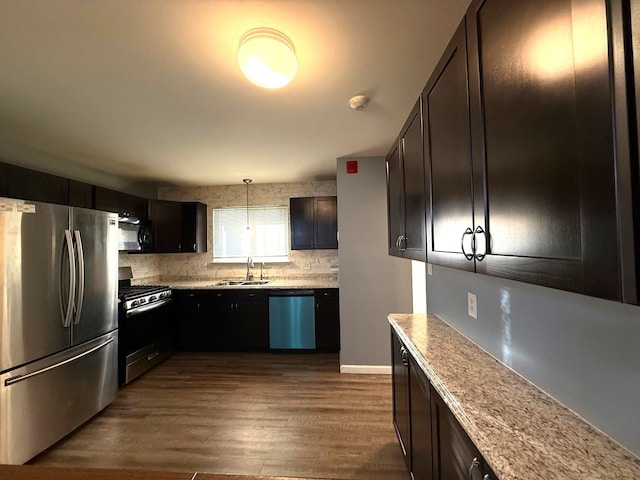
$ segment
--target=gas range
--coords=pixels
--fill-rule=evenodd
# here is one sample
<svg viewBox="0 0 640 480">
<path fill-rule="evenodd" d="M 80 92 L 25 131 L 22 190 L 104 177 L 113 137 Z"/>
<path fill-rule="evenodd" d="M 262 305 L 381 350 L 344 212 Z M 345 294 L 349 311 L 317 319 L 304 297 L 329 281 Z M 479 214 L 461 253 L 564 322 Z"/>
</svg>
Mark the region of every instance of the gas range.
<svg viewBox="0 0 640 480">
<path fill-rule="evenodd" d="M 170 286 L 154 285 L 129 285 L 127 286 L 120 286 L 118 292 L 120 300 L 121 309 L 128 312 L 140 307 L 151 306 L 158 302 L 162 302 L 172 297 L 172 292 Z"/>
</svg>

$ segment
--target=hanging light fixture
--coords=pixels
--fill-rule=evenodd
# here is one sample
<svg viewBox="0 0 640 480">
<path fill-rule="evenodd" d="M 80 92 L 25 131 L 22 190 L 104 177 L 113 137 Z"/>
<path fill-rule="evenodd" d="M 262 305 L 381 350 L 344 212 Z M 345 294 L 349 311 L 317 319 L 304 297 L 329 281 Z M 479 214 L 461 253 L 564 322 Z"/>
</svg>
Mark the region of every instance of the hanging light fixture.
<svg viewBox="0 0 640 480">
<path fill-rule="evenodd" d="M 249 213 L 249 184 L 252 183 L 252 179 L 247 178 L 242 180 L 246 185 L 246 230 L 250 232 Z"/>
<path fill-rule="evenodd" d="M 242 36 L 237 56 L 239 66 L 245 77 L 255 84 L 263 88 L 274 89 L 283 87 L 290 83 L 296 74 L 298 65 L 293 43 L 287 36 L 276 30 L 268 28 L 257 28 L 249 31 Z"/>
</svg>

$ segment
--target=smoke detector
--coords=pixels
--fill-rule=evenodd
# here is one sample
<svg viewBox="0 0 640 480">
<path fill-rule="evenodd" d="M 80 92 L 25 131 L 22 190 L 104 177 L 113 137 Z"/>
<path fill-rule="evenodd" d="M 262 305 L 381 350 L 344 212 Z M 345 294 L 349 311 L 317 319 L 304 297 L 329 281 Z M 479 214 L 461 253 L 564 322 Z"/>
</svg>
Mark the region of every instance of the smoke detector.
<svg viewBox="0 0 640 480">
<path fill-rule="evenodd" d="M 361 110 L 365 109 L 368 105 L 370 100 L 367 96 L 363 95 L 357 95 L 353 97 L 352 97 L 349 102 L 350 107 L 355 110 Z"/>
</svg>

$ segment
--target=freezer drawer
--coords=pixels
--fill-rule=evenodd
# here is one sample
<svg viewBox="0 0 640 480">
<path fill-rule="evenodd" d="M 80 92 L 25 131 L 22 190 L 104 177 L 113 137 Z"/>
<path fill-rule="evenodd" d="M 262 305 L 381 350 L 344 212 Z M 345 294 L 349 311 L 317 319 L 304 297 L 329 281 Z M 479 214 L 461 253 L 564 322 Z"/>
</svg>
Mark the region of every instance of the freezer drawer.
<svg viewBox="0 0 640 480">
<path fill-rule="evenodd" d="M 78 346 L 5 373 L 0 378 L 0 464 L 21 464 L 43 451 L 92 417 L 110 403 L 117 395 L 117 330 Z"/>
<path fill-rule="evenodd" d="M 315 324 L 314 295 L 303 296 L 294 294 L 290 295 L 269 295 L 269 337 L 271 349 L 316 349 L 315 332 Z"/>
</svg>

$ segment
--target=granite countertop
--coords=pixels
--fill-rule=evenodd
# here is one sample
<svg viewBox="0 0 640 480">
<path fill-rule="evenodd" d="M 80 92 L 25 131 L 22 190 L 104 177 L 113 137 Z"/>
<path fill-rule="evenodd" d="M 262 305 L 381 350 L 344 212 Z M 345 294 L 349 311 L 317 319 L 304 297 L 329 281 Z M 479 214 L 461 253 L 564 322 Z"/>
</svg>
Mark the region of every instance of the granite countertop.
<svg viewBox="0 0 640 480">
<path fill-rule="evenodd" d="M 168 285 L 174 289 L 260 289 L 264 290 L 275 289 L 313 289 L 338 288 L 338 281 L 330 279 L 316 279 L 312 278 L 306 279 L 273 279 L 269 284 L 263 285 L 240 286 L 238 285 L 218 285 L 216 284 L 224 279 L 213 278 L 201 280 L 199 279 L 188 280 L 180 279 L 179 280 L 168 278 L 164 278 L 156 282 Z"/>
<path fill-rule="evenodd" d="M 570 410 L 510 369 L 434 315 L 391 314 L 388 318 L 393 328 L 492 468 L 501 480 L 540 479 L 640 479 L 640 459 Z"/>
</svg>

